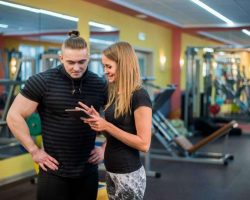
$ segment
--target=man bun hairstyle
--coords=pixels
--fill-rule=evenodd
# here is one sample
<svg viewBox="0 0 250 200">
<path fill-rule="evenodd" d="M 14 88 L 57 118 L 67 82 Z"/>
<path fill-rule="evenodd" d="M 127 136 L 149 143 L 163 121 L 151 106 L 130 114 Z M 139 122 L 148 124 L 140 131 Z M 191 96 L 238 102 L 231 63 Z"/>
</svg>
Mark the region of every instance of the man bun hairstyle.
<svg viewBox="0 0 250 200">
<path fill-rule="evenodd" d="M 80 32 L 77 30 L 73 30 L 71 31 L 67 34 L 71 37 L 75 37 L 73 36 L 78 37 L 80 36 Z"/>
<path fill-rule="evenodd" d="M 68 33 L 69 37 L 65 40 L 62 46 L 62 49 L 66 48 L 75 49 L 83 49 L 87 48 L 87 42 L 81 37 L 80 36 L 80 32 L 77 30 L 73 30 Z"/>
</svg>

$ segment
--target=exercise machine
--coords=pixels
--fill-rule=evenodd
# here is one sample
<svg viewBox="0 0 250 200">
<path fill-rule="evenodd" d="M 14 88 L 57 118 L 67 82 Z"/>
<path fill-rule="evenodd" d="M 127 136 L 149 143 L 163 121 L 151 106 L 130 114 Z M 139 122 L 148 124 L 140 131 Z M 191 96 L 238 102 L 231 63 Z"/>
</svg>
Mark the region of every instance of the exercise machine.
<svg viewBox="0 0 250 200">
<path fill-rule="evenodd" d="M 238 124 L 234 121 L 230 122 L 213 133 L 194 144 L 185 136 L 181 135 L 172 125 L 161 112 L 162 104 L 169 100 L 174 91 L 174 88 L 168 88 L 162 91 L 162 92 L 154 104 L 153 115 L 153 121 L 154 135 L 163 146 L 163 149 L 150 149 L 150 159 L 160 159 L 178 161 L 192 162 L 199 163 L 222 164 L 227 165 L 230 160 L 233 160 L 233 155 L 225 153 L 219 153 L 205 152 L 197 151 L 212 141 L 226 134 L 234 127 Z M 225 137 L 224 148 L 226 145 L 227 137 Z"/>
<path fill-rule="evenodd" d="M 48 69 L 54 68 L 58 66 L 60 64 L 59 53 L 60 50 L 58 49 L 51 49 L 47 51 L 40 55 L 41 59 L 41 66 L 39 70 L 38 71 L 38 72 L 42 72 L 47 70 Z"/>
</svg>

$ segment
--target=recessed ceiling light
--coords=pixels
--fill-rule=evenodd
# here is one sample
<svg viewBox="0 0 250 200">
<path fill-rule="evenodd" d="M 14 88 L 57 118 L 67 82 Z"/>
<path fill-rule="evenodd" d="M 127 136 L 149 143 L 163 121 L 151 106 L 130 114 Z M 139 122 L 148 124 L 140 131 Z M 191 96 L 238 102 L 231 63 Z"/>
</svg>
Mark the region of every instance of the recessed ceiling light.
<svg viewBox="0 0 250 200">
<path fill-rule="evenodd" d="M 114 43 L 113 41 L 110 41 L 98 39 L 91 38 L 88 40 L 92 43 L 102 44 L 106 45 L 110 45 Z"/>
<path fill-rule="evenodd" d="M 4 24 L 0 24 L 0 28 L 8 28 L 8 25 Z"/>
<path fill-rule="evenodd" d="M 111 31 L 115 29 L 113 27 L 108 25 L 95 22 L 91 21 L 87 23 L 91 26 L 93 26 L 99 28 L 101 28 L 105 30 L 106 31 Z"/>
<path fill-rule="evenodd" d="M 147 15 L 143 14 L 137 14 L 136 17 L 142 19 L 146 19 L 147 17 Z"/>
</svg>

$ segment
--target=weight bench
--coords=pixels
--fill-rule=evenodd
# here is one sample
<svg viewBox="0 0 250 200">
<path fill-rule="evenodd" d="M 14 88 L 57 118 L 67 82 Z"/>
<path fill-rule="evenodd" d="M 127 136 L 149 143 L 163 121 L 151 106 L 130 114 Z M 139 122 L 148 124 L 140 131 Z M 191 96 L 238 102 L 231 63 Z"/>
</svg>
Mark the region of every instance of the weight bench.
<svg viewBox="0 0 250 200">
<path fill-rule="evenodd" d="M 153 119 L 154 135 L 158 140 L 166 149 L 151 149 L 151 153 L 150 157 L 152 158 L 177 161 L 182 161 L 199 163 L 222 164 L 227 165 L 229 160 L 233 160 L 233 156 L 229 154 L 218 153 L 204 152 L 198 152 L 199 149 L 205 146 L 210 142 L 221 136 L 226 135 L 231 129 L 237 125 L 236 121 L 232 121 L 222 127 L 205 138 L 199 141 L 195 144 L 192 144 L 188 138 L 184 136 L 179 134 L 178 132 L 171 124 L 162 114 L 162 113 L 158 111 L 153 114 Z M 224 139 L 227 140 L 227 137 Z"/>
<path fill-rule="evenodd" d="M 189 153 L 191 154 L 194 153 L 201 148 L 211 141 L 217 138 L 218 138 L 223 135 L 227 134 L 233 127 L 237 126 L 237 123 L 234 121 L 232 121 L 230 122 L 208 136 L 198 142 L 194 145 L 184 136 L 178 136 L 174 138 L 174 140 L 178 145 Z"/>
</svg>

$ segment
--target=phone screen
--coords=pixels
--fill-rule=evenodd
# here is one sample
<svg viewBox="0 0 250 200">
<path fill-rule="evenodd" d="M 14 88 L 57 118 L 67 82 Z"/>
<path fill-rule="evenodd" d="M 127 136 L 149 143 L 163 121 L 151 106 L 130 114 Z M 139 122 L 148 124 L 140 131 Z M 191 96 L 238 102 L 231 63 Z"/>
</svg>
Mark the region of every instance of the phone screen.
<svg viewBox="0 0 250 200">
<path fill-rule="evenodd" d="M 85 112 L 81 110 L 71 109 L 65 109 L 66 112 L 73 117 L 78 119 L 82 117 L 85 118 L 90 118 L 91 116 L 86 113 Z"/>
</svg>

